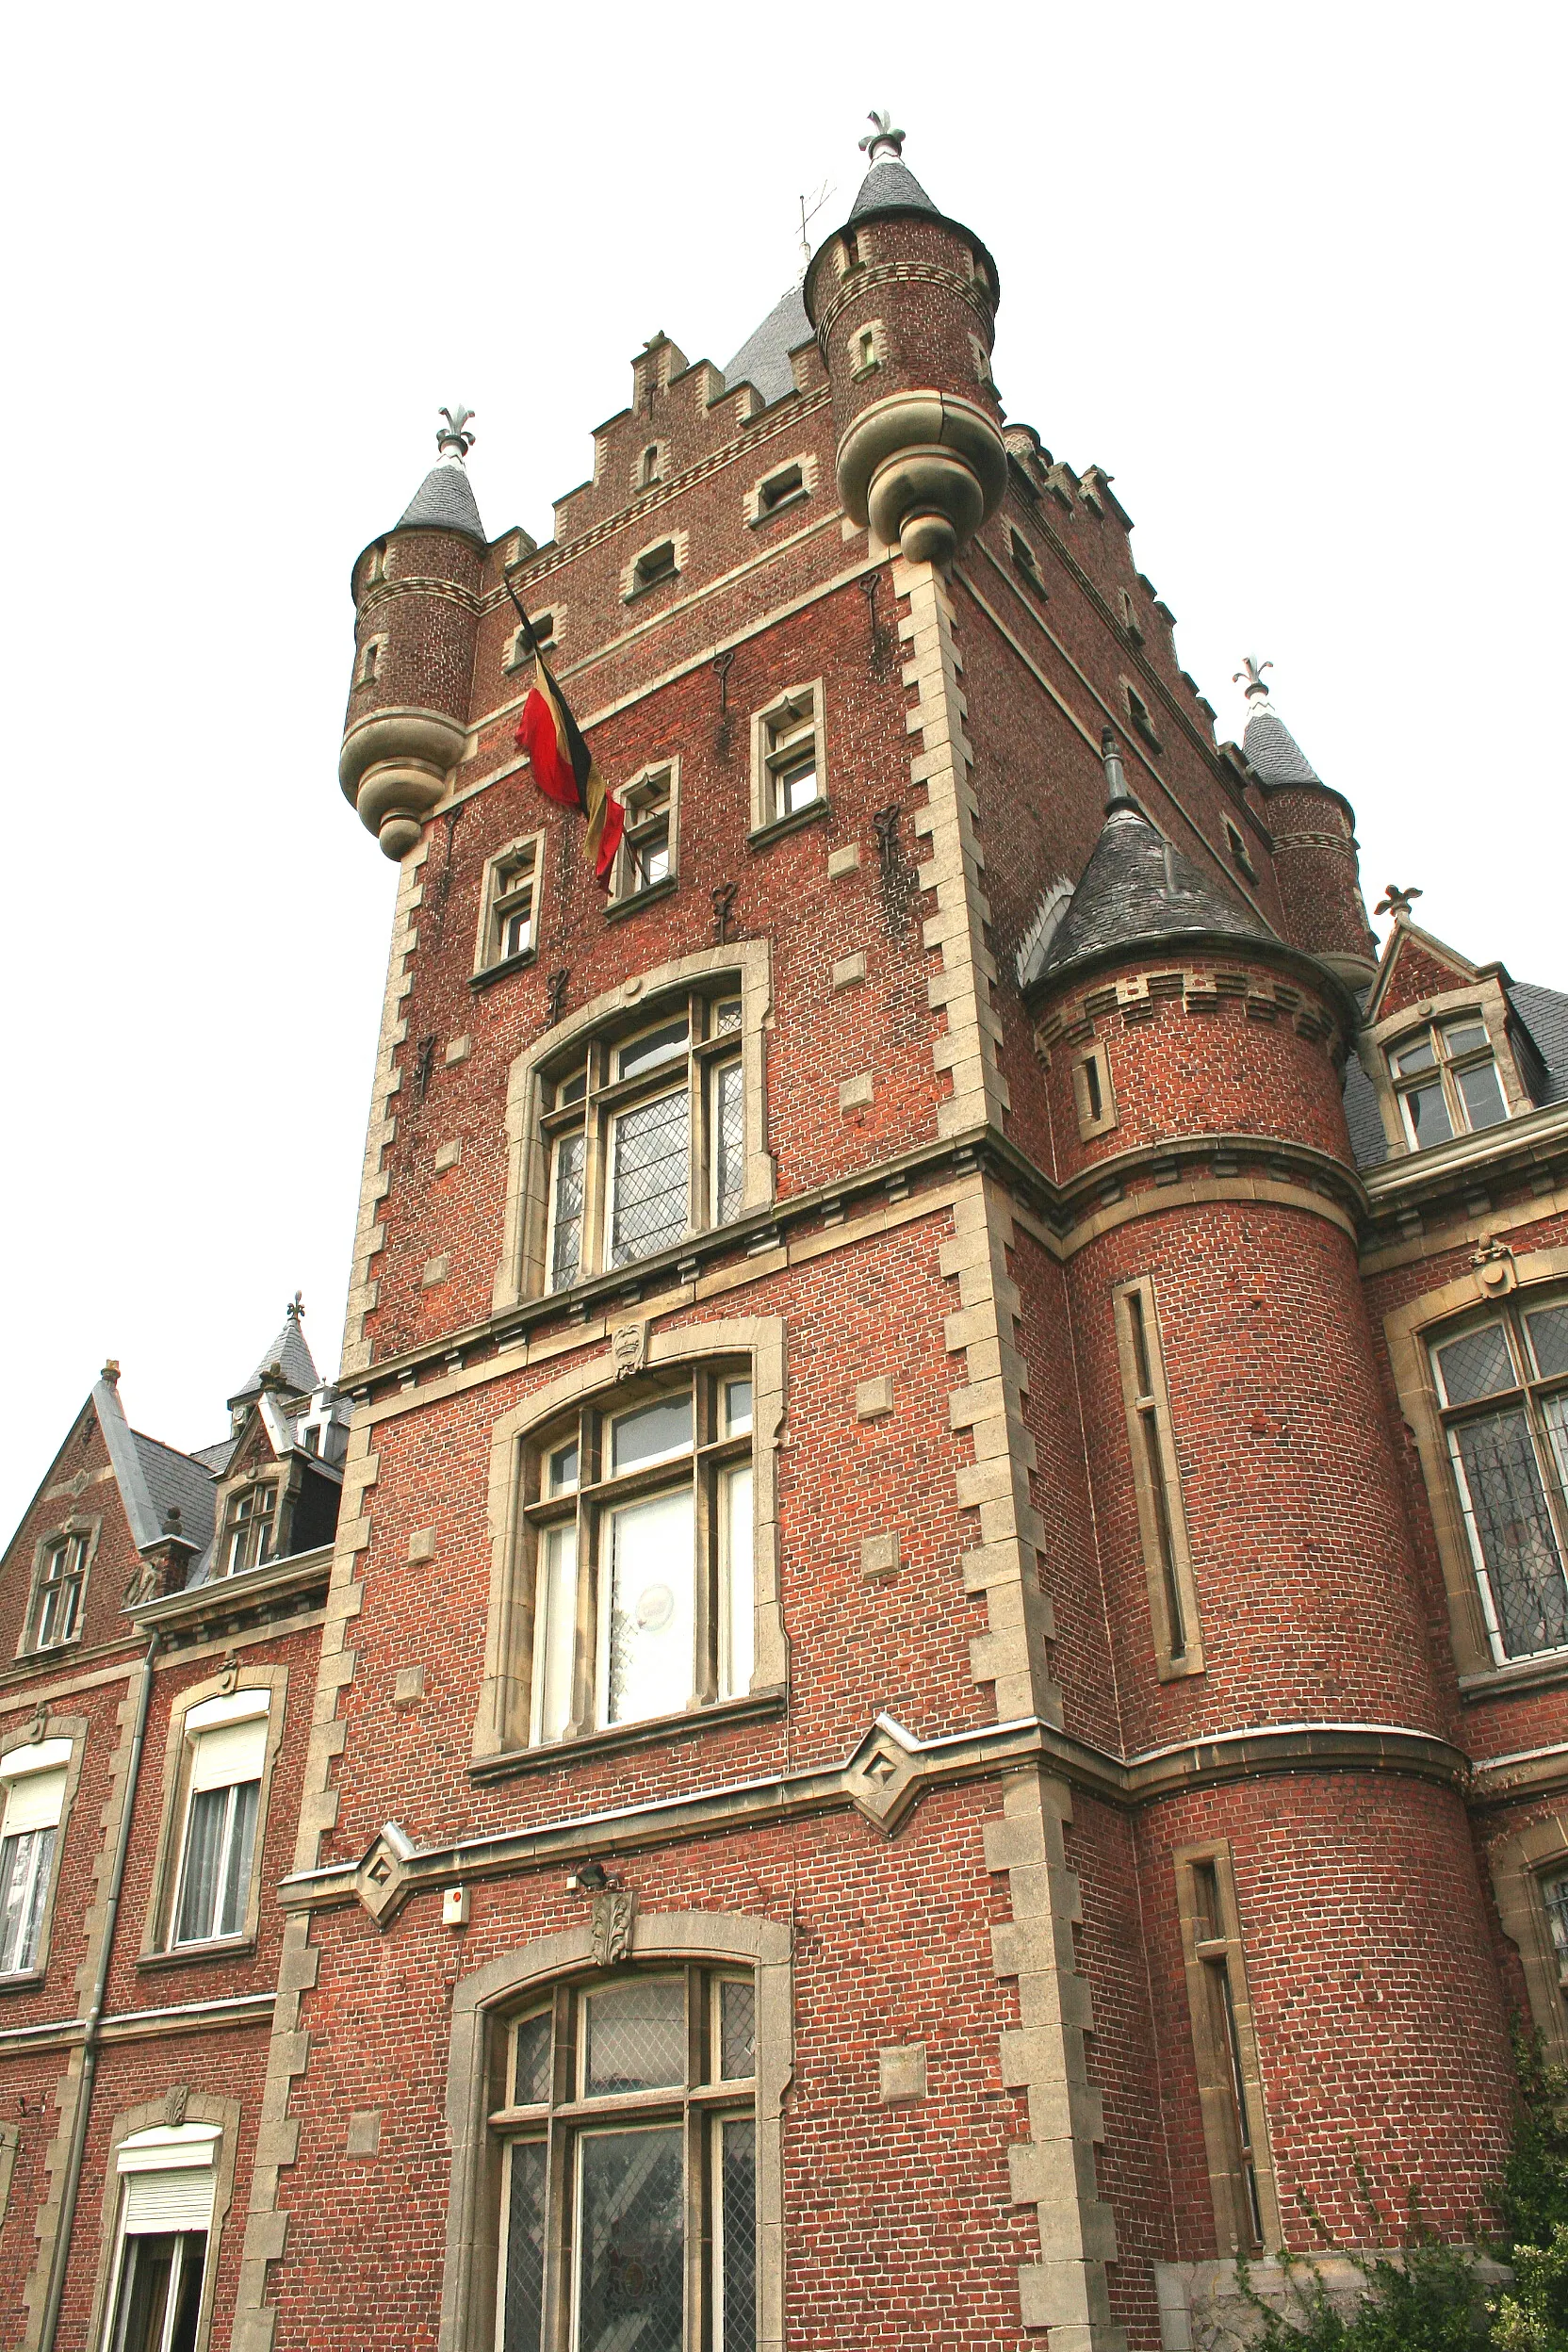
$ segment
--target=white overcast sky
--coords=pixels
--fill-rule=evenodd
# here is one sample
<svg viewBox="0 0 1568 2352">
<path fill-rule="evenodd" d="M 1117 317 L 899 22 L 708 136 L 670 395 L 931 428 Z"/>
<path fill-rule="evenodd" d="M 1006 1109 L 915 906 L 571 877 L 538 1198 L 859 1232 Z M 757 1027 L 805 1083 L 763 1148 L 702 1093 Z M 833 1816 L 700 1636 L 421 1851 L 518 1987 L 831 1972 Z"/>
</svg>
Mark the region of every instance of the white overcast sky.
<svg viewBox="0 0 1568 2352">
<path fill-rule="evenodd" d="M 0 1542 L 109 1352 L 134 1423 L 182 1446 L 207 1441 L 298 1285 L 322 1368 L 335 1367 L 395 876 L 340 797 L 334 774 L 351 653 L 350 562 L 397 516 L 433 459 L 436 407 L 464 400 L 478 413 L 471 473 L 485 526 L 550 534 L 550 500 L 590 469 L 589 428 L 625 404 L 630 356 L 656 328 L 722 366 L 795 273 L 797 194 L 834 182 L 821 234 L 849 208 L 867 108 L 890 106 L 931 196 L 989 243 L 1003 278 L 996 368 L 1008 408 L 1074 466 L 1102 463 L 1136 523 L 1135 556 L 1178 616 L 1179 655 L 1237 735 L 1241 655 L 1271 656 L 1278 707 L 1322 774 L 1356 805 L 1369 905 L 1388 879 L 1425 888 L 1418 916 L 1452 942 L 1523 977 L 1568 987 L 1562 920 L 1563 404 L 1560 6 L 1059 5 L 627 8 L 282 5 L 246 9 L 150 5 L 18 11 L 7 39 L 7 660 L 6 1324 L 0 1364 Z"/>
</svg>

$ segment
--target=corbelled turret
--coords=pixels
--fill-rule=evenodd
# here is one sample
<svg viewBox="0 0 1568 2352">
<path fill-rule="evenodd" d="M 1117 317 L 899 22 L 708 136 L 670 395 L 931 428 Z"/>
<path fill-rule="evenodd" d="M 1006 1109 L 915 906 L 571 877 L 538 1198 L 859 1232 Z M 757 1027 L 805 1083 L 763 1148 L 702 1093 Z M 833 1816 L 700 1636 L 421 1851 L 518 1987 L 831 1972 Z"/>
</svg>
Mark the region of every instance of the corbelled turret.
<svg viewBox="0 0 1568 2352">
<path fill-rule="evenodd" d="M 1000 400 L 989 371 L 999 279 L 993 260 L 976 237 L 940 212 L 901 159 L 905 133 L 890 128 L 890 117 L 872 115 L 874 130 L 862 142 L 870 166 L 846 224 L 819 250 L 806 275 L 804 301 L 829 374 L 838 440 L 836 466 L 840 497 L 851 516 L 912 560 L 946 563 L 999 504 L 1006 478 Z"/>
<path fill-rule="evenodd" d="M 1242 747 L 1266 793 L 1286 937 L 1315 955 L 1351 988 L 1364 988 L 1376 974 L 1376 948 L 1361 890 L 1353 810 L 1347 800 L 1319 777 L 1270 702 L 1263 673 L 1273 664 L 1249 656 L 1235 680 L 1242 681 L 1249 712 Z"/>
<path fill-rule="evenodd" d="M 387 856 L 400 860 L 417 842 L 424 821 L 438 803 L 465 743 L 485 537 L 464 461 L 474 440 L 467 408 L 441 411 L 445 422 L 437 435 L 439 458 L 392 531 L 365 549 L 353 569 L 353 589 L 358 617 L 355 663 L 339 765 L 342 789 Z"/>
</svg>

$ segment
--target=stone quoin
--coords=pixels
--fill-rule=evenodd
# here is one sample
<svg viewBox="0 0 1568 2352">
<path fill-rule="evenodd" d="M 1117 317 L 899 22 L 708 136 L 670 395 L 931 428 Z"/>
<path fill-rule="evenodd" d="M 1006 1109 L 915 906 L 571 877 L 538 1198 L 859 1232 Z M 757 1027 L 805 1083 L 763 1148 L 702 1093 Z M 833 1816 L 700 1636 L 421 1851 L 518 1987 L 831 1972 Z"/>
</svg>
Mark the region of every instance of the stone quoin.
<svg viewBox="0 0 1568 2352">
<path fill-rule="evenodd" d="M 1273 2293 L 1282 2253 L 1396 2243 L 1411 2209 L 1455 2240 L 1483 2222 L 1511 2120 L 1511 2014 L 1568 2055 L 1568 997 L 1443 942 L 1393 888 L 1380 954 L 1363 904 L 1350 805 L 1303 755 L 1249 659 L 1242 743 L 1219 743 L 1106 471 L 1068 466 L 1005 411 L 990 366 L 1002 282 L 988 246 L 930 199 L 878 116 L 852 210 L 724 369 L 650 336 L 547 542 L 481 525 L 468 410 L 443 411 L 434 469 L 351 571 L 357 633 L 338 777 L 399 880 L 338 1378 L 318 1374 L 296 1298 L 207 1446 L 188 1454 L 132 1430 L 105 1365 L 6 1553 L 0 1597 L 0 2342 L 22 2352 L 261 2352 L 370 2344 L 459 2352 L 816 2352 L 897 2342 L 942 2352 L 1171 2352 L 1249 2326 L 1236 2263 Z M 585 865 L 581 819 L 539 792 L 515 735 L 536 673 L 520 606 L 627 823 L 606 890 Z"/>
</svg>

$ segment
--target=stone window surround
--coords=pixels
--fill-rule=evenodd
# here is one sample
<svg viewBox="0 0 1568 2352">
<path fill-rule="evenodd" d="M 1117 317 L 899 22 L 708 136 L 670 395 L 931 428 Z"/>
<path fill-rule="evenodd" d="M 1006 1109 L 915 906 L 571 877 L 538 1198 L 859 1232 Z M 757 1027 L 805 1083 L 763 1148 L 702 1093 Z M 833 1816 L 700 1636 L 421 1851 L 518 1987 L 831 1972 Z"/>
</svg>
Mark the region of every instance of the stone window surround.
<svg viewBox="0 0 1568 2352">
<path fill-rule="evenodd" d="M 874 233 L 870 223 L 853 223 L 834 239 L 833 264 L 837 276 L 841 280 L 852 271 L 877 258 Z"/>
<path fill-rule="evenodd" d="M 818 485 L 818 459 L 814 452 L 803 451 L 770 466 L 766 474 L 757 479 L 745 495 L 744 511 L 747 526 L 756 526 L 814 495 Z M 763 492 L 770 483 L 795 467 L 799 469 L 801 479 L 799 487 L 788 493 L 774 505 L 763 506 Z"/>
<path fill-rule="evenodd" d="M 879 318 L 860 321 L 845 335 L 852 381 L 862 381 L 887 365 L 888 357 L 888 339 L 885 322 Z M 860 358 L 867 335 L 873 339 L 870 358 Z"/>
<path fill-rule="evenodd" d="M 9 2203 L 9 2193 L 15 2161 L 20 2144 L 20 2127 L 14 2124 L 0 2122 L 0 2227 L 4 2226 Z"/>
<path fill-rule="evenodd" d="M 1561 1983 L 1542 1889 L 1546 1876 L 1568 1870 L 1568 1821 L 1555 1814 L 1502 1838 L 1490 1850 L 1489 1862 L 1501 1927 L 1519 1949 L 1533 2024 L 1544 2040 L 1548 2061 L 1559 2066 L 1568 2064 L 1568 1996 Z"/>
<path fill-rule="evenodd" d="M 1008 549 L 1013 567 L 1043 598 L 1048 595 L 1038 554 L 1027 538 L 1015 526 L 1009 525 L 1008 537 Z"/>
<path fill-rule="evenodd" d="M 531 1671 L 520 1472 L 522 1451 L 535 1430 L 597 1396 L 614 1396 L 618 1369 L 612 1354 L 597 1353 L 543 1387 L 497 1423 L 492 1432 L 489 1480 L 491 1566 L 484 1671 L 473 1736 L 474 1761 L 516 1754 L 566 1764 L 581 1741 L 554 1742 L 539 1750 L 528 1746 Z M 715 1358 L 745 1356 L 750 1365 L 753 1393 L 752 1446 L 755 1648 L 751 1697 L 776 1694 L 788 1685 L 788 1653 L 779 1592 L 777 1450 L 785 1399 L 785 1325 L 780 1317 L 754 1317 L 691 1324 L 647 1334 L 645 1364 L 648 1371 L 694 1367 Z M 650 1725 L 629 1724 L 615 1729 L 627 1740 L 649 1736 Z M 675 1718 L 675 1728 L 688 1729 L 709 1710 L 705 1709 Z M 671 1727 L 662 1718 L 652 1729 Z"/>
<path fill-rule="evenodd" d="M 673 887 L 678 876 L 678 854 L 680 755 L 647 762 L 617 789 L 617 796 L 626 807 L 629 831 L 635 815 L 627 798 L 661 777 L 668 781 L 668 875 L 640 890 L 628 890 L 625 882 L 629 862 L 625 846 L 618 850 L 612 872 L 607 906 L 636 906 L 662 890 Z"/>
<path fill-rule="evenodd" d="M 1279 2249 L 1282 2237 L 1271 2149 L 1269 2123 L 1252 2016 L 1242 1930 L 1230 1841 L 1221 1838 L 1177 1847 L 1172 1854 L 1195 2063 L 1201 2104 L 1206 2160 L 1221 2256 L 1237 2250 L 1225 2243 L 1233 2194 L 1222 2131 L 1211 2111 L 1219 2098 L 1233 2098 L 1229 2054 L 1219 2050 L 1211 2029 L 1202 1971 L 1210 1963 L 1200 1956 L 1194 1864 L 1213 1863 L 1218 1890 L 1236 2042 L 1254 2148 L 1253 2165 L 1266 2249 Z"/>
<path fill-rule="evenodd" d="M 1429 1346 L 1441 1326 L 1466 1318 L 1527 1288 L 1568 1281 L 1568 1248 L 1559 1247 L 1502 1257 L 1466 1273 L 1388 1315 L 1383 1323 L 1400 1410 L 1414 1440 L 1427 1494 L 1448 1605 L 1450 1636 L 1456 1670 L 1462 1685 L 1504 1682 L 1531 1661 L 1520 1658 L 1499 1668 L 1494 1660 L 1482 1611 L 1472 1552 L 1451 1470 Z"/>
<path fill-rule="evenodd" d="M 547 830 L 540 829 L 511 839 L 486 859 L 482 886 L 473 970 L 476 976 L 504 964 L 520 963 L 537 954 L 535 943 L 515 957 L 503 957 L 490 954 L 490 936 L 498 900 L 502 894 L 503 868 L 527 849 L 532 856 L 531 940 L 537 940 L 545 886 Z"/>
<path fill-rule="evenodd" d="M 683 528 L 662 531 L 658 537 L 636 549 L 621 571 L 619 592 L 621 603 L 629 603 L 682 576 L 689 566 L 689 534 Z M 645 581 L 639 579 L 639 569 L 646 558 L 667 545 L 674 546 L 674 568 L 654 580 Z"/>
<path fill-rule="evenodd" d="M 1174 1438 L 1155 1285 L 1152 1277 L 1143 1276 L 1114 1285 L 1112 1299 L 1141 1547 L 1146 1570 L 1156 1674 L 1161 1683 L 1200 1674 L 1205 1672 L 1200 1612 L 1178 1458 Z M 1153 1420 L 1164 1482 L 1164 1495 L 1172 1556 L 1171 1572 L 1187 1637 L 1182 1657 L 1174 1656 L 1157 1501 L 1151 1479 L 1144 1442 L 1144 1421 Z M 1142 1302 L 1145 1345 L 1152 1385 L 1152 1413 L 1141 1405 L 1129 1299 L 1135 1294 Z"/>
<path fill-rule="evenodd" d="M 667 442 L 655 439 L 639 447 L 631 470 L 631 490 L 633 495 L 661 484 L 668 478 L 669 447 Z"/>
<path fill-rule="evenodd" d="M 544 1067 L 564 1061 L 610 1023 L 654 1018 L 663 998 L 684 996 L 695 983 L 731 973 L 740 983 L 742 1023 L 738 1037 L 742 1062 L 745 1142 L 742 1217 L 774 1204 L 775 1171 L 768 1151 L 764 1085 L 764 1034 L 772 1010 L 771 947 L 765 939 L 702 950 L 634 976 L 545 1031 L 509 1066 L 505 1120 L 508 1166 L 501 1254 L 493 1287 L 493 1312 L 500 1313 L 545 1294 L 549 1158 L 542 1129 Z M 621 1269 L 625 1280 L 635 1279 L 637 1268 Z"/>
<path fill-rule="evenodd" d="M 70 1740 L 71 1748 L 48 1884 L 40 1919 L 38 1947 L 30 1968 L 0 1978 L 0 1992 L 36 1985 L 43 1980 L 49 1964 L 55 1903 L 63 1873 L 62 1866 L 73 1806 L 84 1761 L 90 1724 L 86 1717 L 47 1714 L 41 1733 L 35 1736 L 35 1719 L 26 1719 L 0 1737 L 0 1772 L 7 1755 L 51 1740 Z M 0 1780 L 0 1818 L 8 1783 Z M 4 2197 L 0 2195 L 0 2217 L 4 2211 Z M 0 2164 L 4 2164 L 4 2150 L 0 2148 Z"/>
<path fill-rule="evenodd" d="M 1380 1020 L 1361 1031 L 1356 1040 L 1357 1053 L 1376 1094 L 1390 1158 L 1417 1156 L 1407 1136 L 1387 1056 L 1389 1048 L 1412 1032 L 1426 1026 L 1443 1025 L 1464 1012 L 1478 1013 L 1485 1022 L 1510 1119 L 1521 1117 L 1537 1107 L 1527 1085 L 1513 1043 L 1511 1010 L 1500 979 L 1493 975 L 1463 984 Z"/>
<path fill-rule="evenodd" d="M 353 685 L 358 690 L 378 682 L 381 677 L 381 662 L 390 644 L 389 632 L 381 631 L 365 638 L 361 643 L 354 671 Z"/>
<path fill-rule="evenodd" d="M 1070 1067 L 1073 1099 L 1081 1140 L 1090 1140 L 1116 1130 L 1119 1120 L 1107 1045 L 1097 1040 L 1074 1054 Z M 1091 1065 L 1099 1084 L 1100 1110 L 1094 1111 L 1088 1073 Z"/>
<path fill-rule="evenodd" d="M 41 1535 L 35 1544 L 33 1570 L 27 1606 L 15 1651 L 16 1658 L 46 1658 L 68 1654 L 79 1645 L 85 1618 L 88 1591 L 103 1527 L 102 1517 L 90 1518 L 74 1511 L 65 1519 Z M 39 1649 L 34 1640 L 45 1559 L 51 1547 L 71 1536 L 86 1536 L 87 1545 L 81 1576 L 75 1629 L 66 1641 Z"/>
<path fill-rule="evenodd" d="M 1148 747 L 1161 752 L 1164 748 L 1148 698 L 1139 685 L 1122 675 L 1119 680 L 1128 723 L 1138 738 Z"/>
<path fill-rule="evenodd" d="M 239 1667 L 185 1688 L 172 1701 L 160 1798 L 160 1825 L 138 1966 L 187 1964 L 208 1954 L 233 1954 L 254 1945 L 260 1921 L 270 1790 L 284 1727 L 288 1667 L 281 1664 Z M 192 1741 L 185 1732 L 186 1718 L 191 1708 L 208 1700 L 255 1690 L 268 1690 L 267 1740 L 258 1797 L 256 1827 L 243 1920 L 237 1934 L 204 1943 L 175 1945 L 171 1941 L 188 1803 Z"/>
<path fill-rule="evenodd" d="M 557 601 L 540 615 L 530 614 L 530 623 L 534 629 L 540 651 L 547 653 L 558 648 L 561 643 L 566 612 L 565 604 Z M 527 667 L 534 658 L 524 644 L 522 627 L 519 622 L 507 638 L 502 656 L 502 670 L 505 675 L 512 676 Z M 548 634 L 538 636 L 538 621 L 547 618 L 551 624 Z"/>
<path fill-rule="evenodd" d="M 190 2090 L 185 2098 L 184 2120 L 217 2127 L 220 2133 L 214 2161 L 214 2195 L 212 2219 L 208 2233 L 193 2352 L 207 2352 L 213 2327 L 222 2228 L 232 2202 L 241 2109 L 238 2100 Z M 105 2173 L 99 2255 L 87 2343 L 97 2346 L 102 2341 L 119 2246 L 122 2184 L 117 2162 L 120 2146 L 133 2134 L 165 2125 L 169 2112 L 167 2095 L 118 2113 L 112 2120 Z"/>
<path fill-rule="evenodd" d="M 772 698 L 766 706 L 751 714 L 750 833 L 753 840 L 776 828 L 787 828 L 826 810 L 829 802 L 824 682 L 820 678 L 793 685 Z M 818 790 L 814 802 L 800 811 L 780 815 L 775 808 L 772 774 L 768 764 L 771 725 L 808 695 L 811 701 Z"/>
<path fill-rule="evenodd" d="M 547 1986 L 568 1977 L 611 1981 L 595 1964 L 593 1921 L 527 1944 L 456 1981 L 451 2006 L 447 2105 L 452 2157 L 438 2352 L 491 2352 L 496 2340 L 496 2284 L 499 2240 L 500 2147 L 487 2127 L 511 2018 Z M 789 1926 L 776 1921 L 717 1911 L 637 1914 L 631 1928 L 631 1961 L 638 1966 L 694 1964 L 751 1969 L 757 1993 L 757 2169 L 759 2217 L 758 2352 L 783 2352 L 783 2100 L 792 2074 L 792 1997 Z"/>
</svg>

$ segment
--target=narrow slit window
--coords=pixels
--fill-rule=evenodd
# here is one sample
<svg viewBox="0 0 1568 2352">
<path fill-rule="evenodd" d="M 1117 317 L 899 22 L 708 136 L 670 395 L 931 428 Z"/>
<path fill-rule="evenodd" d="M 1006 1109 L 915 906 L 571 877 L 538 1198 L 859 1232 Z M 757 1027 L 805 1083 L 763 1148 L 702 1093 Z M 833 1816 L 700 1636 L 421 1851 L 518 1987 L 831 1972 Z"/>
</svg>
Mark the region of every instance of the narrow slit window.
<svg viewBox="0 0 1568 2352">
<path fill-rule="evenodd" d="M 814 807 L 824 797 L 815 693 L 807 691 L 792 696 L 762 718 L 763 811 L 761 823 L 777 822 Z"/>
<path fill-rule="evenodd" d="M 1152 1280 L 1144 1279 L 1123 1286 L 1115 1295 L 1115 1310 L 1139 1533 L 1148 1583 L 1157 1674 L 1163 1681 L 1204 1670 L 1197 1599 Z"/>
<path fill-rule="evenodd" d="M 1219 2252 L 1223 2256 L 1257 2254 L 1278 2241 L 1279 2224 L 1233 1868 L 1228 1847 L 1179 1851 L 1174 1858 L 1202 2126 Z"/>
</svg>

